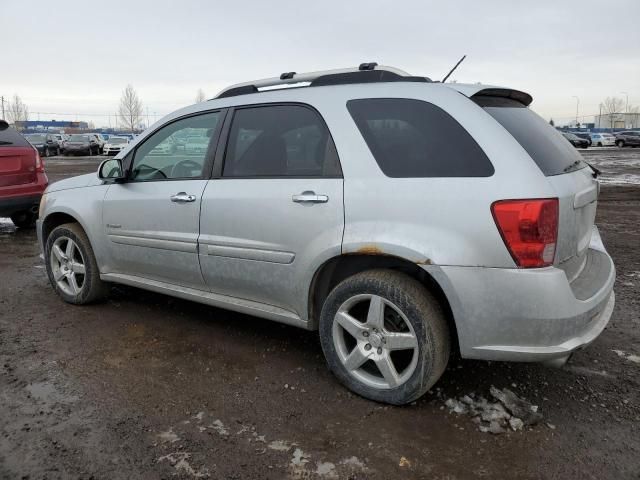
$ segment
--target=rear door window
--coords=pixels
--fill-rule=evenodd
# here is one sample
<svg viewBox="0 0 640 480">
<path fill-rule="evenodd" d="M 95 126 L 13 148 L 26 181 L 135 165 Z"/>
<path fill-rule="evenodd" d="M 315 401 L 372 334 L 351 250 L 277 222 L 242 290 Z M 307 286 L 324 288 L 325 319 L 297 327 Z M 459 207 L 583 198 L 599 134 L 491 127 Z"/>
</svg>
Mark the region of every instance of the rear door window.
<svg viewBox="0 0 640 480">
<path fill-rule="evenodd" d="M 228 139 L 223 172 L 223 177 L 341 177 L 341 171 L 337 154 L 333 141 L 323 120 L 318 113 L 308 107 L 300 105 L 275 105 L 246 108 L 240 108 L 235 111 Z"/>
<path fill-rule="evenodd" d="M 354 99 L 347 102 L 347 108 L 380 168 L 386 176 L 394 178 L 441 177 L 487 177 L 493 175 L 494 168 L 484 152 L 467 131 L 452 117 L 442 109 L 430 103 L 412 99 L 389 98 Z"/>
<path fill-rule="evenodd" d="M 519 102 L 508 98 L 484 96 L 479 96 L 471 98 L 504 127 L 526 151 L 546 177 L 571 172 L 587 166 L 582 157 L 569 142 L 565 140 L 559 132 L 531 110 Z"/>
</svg>

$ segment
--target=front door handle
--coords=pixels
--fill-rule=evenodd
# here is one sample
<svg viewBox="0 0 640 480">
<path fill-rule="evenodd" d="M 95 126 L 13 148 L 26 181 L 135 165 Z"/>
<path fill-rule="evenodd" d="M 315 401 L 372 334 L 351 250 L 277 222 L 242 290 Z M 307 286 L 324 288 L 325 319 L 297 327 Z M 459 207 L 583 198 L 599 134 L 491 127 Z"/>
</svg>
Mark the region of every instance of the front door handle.
<svg viewBox="0 0 640 480">
<path fill-rule="evenodd" d="M 187 194 L 184 192 L 180 192 L 170 197 L 171 201 L 177 203 L 184 203 L 193 202 L 196 200 L 196 196 Z"/>
<path fill-rule="evenodd" d="M 296 203 L 324 203 L 328 202 L 329 197 L 326 195 L 318 195 L 312 191 L 305 191 L 300 194 L 292 196 L 292 201 Z"/>
</svg>

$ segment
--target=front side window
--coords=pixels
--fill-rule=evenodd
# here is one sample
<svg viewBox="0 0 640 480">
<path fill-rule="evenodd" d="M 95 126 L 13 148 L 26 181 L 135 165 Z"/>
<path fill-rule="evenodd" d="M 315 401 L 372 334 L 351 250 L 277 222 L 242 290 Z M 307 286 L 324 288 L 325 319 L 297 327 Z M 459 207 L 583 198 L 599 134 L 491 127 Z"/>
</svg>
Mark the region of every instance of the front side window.
<svg viewBox="0 0 640 480">
<path fill-rule="evenodd" d="M 203 175 L 208 150 L 211 146 L 220 117 L 220 112 L 213 112 L 182 119 L 171 123 L 152 134 L 135 152 L 129 176 L 130 180 L 144 181 L 189 178 L 197 178 Z"/>
<path fill-rule="evenodd" d="M 318 113 L 309 108 L 298 105 L 274 105 L 239 109 L 235 112 L 228 139 L 223 172 L 223 177 L 336 177 L 341 175 L 337 153 L 332 139 L 326 126 Z"/>
<path fill-rule="evenodd" d="M 382 172 L 388 177 L 397 178 L 438 177 L 487 177 L 493 175 L 495 169 L 483 151 L 471 136 L 453 117 L 437 106 L 420 100 L 393 98 L 354 99 L 347 102 L 347 107 Z"/>
</svg>

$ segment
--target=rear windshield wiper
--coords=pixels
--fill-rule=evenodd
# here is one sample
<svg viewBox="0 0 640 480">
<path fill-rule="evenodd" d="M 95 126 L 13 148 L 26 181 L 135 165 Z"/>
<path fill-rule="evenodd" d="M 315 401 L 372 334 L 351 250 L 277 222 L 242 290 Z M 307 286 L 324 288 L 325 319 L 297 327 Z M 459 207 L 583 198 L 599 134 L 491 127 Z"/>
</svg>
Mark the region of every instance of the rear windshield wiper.
<svg viewBox="0 0 640 480">
<path fill-rule="evenodd" d="M 587 162 L 585 162 L 590 168 L 591 169 L 593 173 L 592 174 L 593 178 L 597 178 L 602 173 L 601 170 L 598 169 L 589 163 Z"/>
</svg>

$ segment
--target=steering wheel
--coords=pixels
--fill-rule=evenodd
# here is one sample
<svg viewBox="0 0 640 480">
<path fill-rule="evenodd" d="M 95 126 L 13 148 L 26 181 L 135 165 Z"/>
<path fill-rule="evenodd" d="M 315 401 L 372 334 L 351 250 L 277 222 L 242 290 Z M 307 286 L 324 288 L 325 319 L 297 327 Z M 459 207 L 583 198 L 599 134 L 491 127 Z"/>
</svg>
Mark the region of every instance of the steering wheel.
<svg viewBox="0 0 640 480">
<path fill-rule="evenodd" d="M 139 172 L 144 169 L 151 170 L 153 171 L 153 175 L 160 174 L 164 179 L 168 178 L 166 174 L 161 170 L 150 166 L 146 164 L 139 164 L 134 171 L 138 171 Z"/>
<path fill-rule="evenodd" d="M 171 177 L 174 178 L 190 177 L 193 175 L 182 175 L 181 173 L 185 171 L 189 171 L 190 172 L 197 169 L 202 170 L 202 165 L 194 160 L 186 159 L 188 160 L 183 160 L 175 164 L 173 168 L 172 167 Z"/>
</svg>

